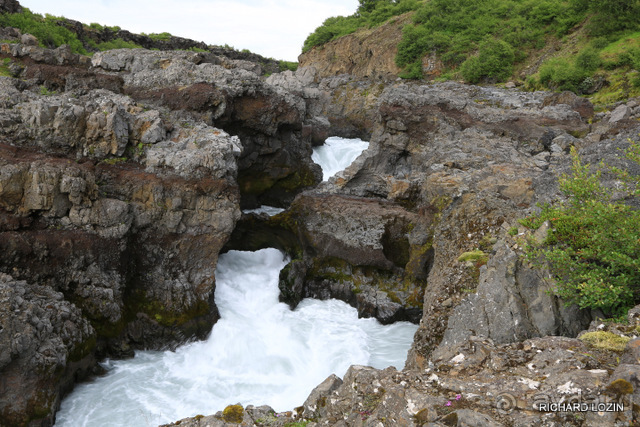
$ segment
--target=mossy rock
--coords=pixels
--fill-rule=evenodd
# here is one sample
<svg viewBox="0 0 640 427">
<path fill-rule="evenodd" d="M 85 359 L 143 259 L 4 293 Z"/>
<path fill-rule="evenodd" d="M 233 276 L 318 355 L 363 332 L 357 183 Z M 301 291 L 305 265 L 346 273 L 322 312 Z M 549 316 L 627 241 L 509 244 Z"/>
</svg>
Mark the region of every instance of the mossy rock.
<svg viewBox="0 0 640 427">
<path fill-rule="evenodd" d="M 604 331 L 596 331 L 592 332 L 588 332 L 579 337 L 580 340 L 597 349 L 608 351 L 619 352 L 624 351 L 626 344 L 630 341 L 629 337 L 620 336 L 610 332 Z"/>
<path fill-rule="evenodd" d="M 632 394 L 634 391 L 632 384 L 627 381 L 623 379 L 617 379 L 611 383 L 606 387 L 606 391 L 616 396 L 620 396 L 625 395 Z"/>
<path fill-rule="evenodd" d="M 227 422 L 239 424 L 242 423 L 244 416 L 244 409 L 241 405 L 237 404 L 235 405 L 230 405 L 226 407 L 223 411 L 223 420 Z"/>
<path fill-rule="evenodd" d="M 458 261 L 461 262 L 471 261 L 472 262 L 484 264 L 488 261 L 488 255 L 484 251 L 480 250 L 473 250 L 475 251 L 466 252 L 459 256 Z"/>
</svg>

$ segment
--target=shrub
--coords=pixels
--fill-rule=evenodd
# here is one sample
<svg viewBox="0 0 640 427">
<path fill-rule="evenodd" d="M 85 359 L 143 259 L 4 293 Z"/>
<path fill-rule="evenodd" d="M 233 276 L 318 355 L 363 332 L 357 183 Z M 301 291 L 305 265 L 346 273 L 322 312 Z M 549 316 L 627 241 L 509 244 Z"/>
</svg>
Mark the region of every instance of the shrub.
<svg viewBox="0 0 640 427">
<path fill-rule="evenodd" d="M 568 198 L 567 202 L 544 206 L 541 212 L 521 222 L 525 226 L 536 229 L 543 221 L 549 221 L 552 226 L 543 247 L 531 244 L 525 249 L 529 260 L 543 259 L 549 262 L 550 268 L 556 279 L 555 293 L 569 304 L 576 304 L 582 308 L 596 308 L 604 310 L 608 314 L 619 314 L 634 305 L 640 294 L 640 212 L 622 203 L 613 203 L 609 198 L 609 190 L 602 185 L 600 171 L 592 173 L 588 164 L 583 164 L 576 152 L 572 150 L 572 173 L 561 177 L 559 181 L 560 189 Z M 632 176 L 626 171 L 615 168 L 609 169 L 628 185 L 627 190 L 630 195 L 639 195 L 637 178 Z M 640 144 L 632 141 L 626 157 L 640 164 Z"/>
<path fill-rule="evenodd" d="M 620 32 L 626 30 L 632 30 L 640 28 L 640 0 L 576 0 L 581 4 L 586 7 L 595 14 L 591 22 L 590 31 L 593 35 L 602 36 L 610 35 L 611 33 Z"/>
<path fill-rule="evenodd" d="M 589 73 L 571 64 L 567 61 L 563 59 L 552 59 L 543 64 L 540 68 L 539 75 L 540 83 L 553 90 L 567 90 L 576 93 L 580 93 L 580 86 L 585 79 L 589 77 Z"/>
<path fill-rule="evenodd" d="M 295 62 L 280 60 L 279 62 L 278 60 L 278 64 L 280 71 L 284 71 L 288 70 L 296 72 L 295 71 L 297 70 L 299 63 Z"/>
<path fill-rule="evenodd" d="M 482 80 L 494 82 L 501 81 L 508 78 L 513 73 L 514 53 L 513 48 L 507 43 L 501 40 L 491 39 L 484 42 L 480 47 L 478 56 L 471 57 L 462 64 L 461 71 L 463 78 L 470 83 L 477 83 Z"/>
<path fill-rule="evenodd" d="M 598 53 L 595 49 L 591 47 L 587 47 L 580 52 L 576 58 L 575 63 L 576 67 L 587 72 L 592 72 L 599 68 L 602 62 Z"/>
<path fill-rule="evenodd" d="M 146 35 L 151 39 L 155 41 L 168 41 L 170 40 L 172 36 L 171 34 L 167 32 L 162 32 L 164 33 L 153 33 L 147 34 L 143 33 L 141 34 Z"/>
</svg>

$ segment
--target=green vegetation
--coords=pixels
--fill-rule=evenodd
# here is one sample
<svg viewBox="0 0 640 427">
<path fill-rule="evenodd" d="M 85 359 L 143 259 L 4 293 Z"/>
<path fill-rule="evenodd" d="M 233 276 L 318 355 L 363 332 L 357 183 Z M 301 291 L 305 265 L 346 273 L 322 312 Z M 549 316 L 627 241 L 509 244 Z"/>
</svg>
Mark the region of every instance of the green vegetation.
<svg viewBox="0 0 640 427">
<path fill-rule="evenodd" d="M 11 77 L 12 75 L 9 69 L 9 67 L 11 63 L 11 59 L 9 58 L 5 58 L 1 61 L 0 66 L 0 76 Z"/>
<path fill-rule="evenodd" d="M 630 339 L 630 337 L 620 336 L 608 331 L 595 331 L 586 333 L 579 337 L 580 340 L 597 349 L 608 351 L 623 352 Z"/>
<path fill-rule="evenodd" d="M 555 294 L 561 297 L 567 304 L 576 304 L 580 307 L 601 309 L 608 315 L 619 315 L 624 313 L 640 299 L 640 212 L 621 202 L 613 202 L 610 198 L 610 189 L 604 187 L 601 180 L 601 170 L 592 173 L 590 165 L 582 163 L 577 153 L 572 150 L 573 163 L 571 175 L 563 175 L 559 181 L 560 190 L 569 198 L 565 202 L 543 206 L 541 212 L 520 222 L 527 227 L 535 230 L 546 220 L 551 224 L 548 236 L 541 245 L 531 241 L 526 249 L 526 256 L 533 262 L 543 259 L 549 262 L 551 271 L 556 279 Z M 625 184 L 624 190 L 629 197 L 640 196 L 640 178 L 630 176 L 628 171 L 612 167 L 606 168 Z M 630 141 L 630 146 L 626 153 L 628 159 L 640 165 L 640 143 Z"/>
<path fill-rule="evenodd" d="M 360 5 L 355 14 L 345 17 L 341 16 L 331 17 L 324 21 L 323 25 L 317 28 L 313 33 L 308 36 L 303 45 L 302 52 L 306 52 L 317 46 L 321 45 L 345 35 L 350 34 L 361 28 L 372 28 L 380 25 L 392 17 L 406 13 L 417 9 L 421 3 L 419 0 L 360 0 Z"/>
<path fill-rule="evenodd" d="M 488 258 L 487 254 L 481 250 L 473 250 L 475 251 L 466 252 L 461 255 L 458 259 L 459 262 L 463 262 L 470 261 L 476 262 L 484 264 L 487 262 Z"/>
<path fill-rule="evenodd" d="M 396 62 L 398 66 L 421 71 L 421 60 L 426 53 L 434 51 L 439 54 L 445 65 L 452 69 L 462 66 L 463 76 L 474 82 L 486 79 L 492 81 L 500 81 L 510 77 L 514 64 L 525 59 L 529 51 L 543 47 L 549 34 L 561 36 L 584 18 L 586 14 L 575 9 L 568 1 L 554 0 L 433 0 L 423 4 L 414 15 L 413 24 L 405 27 L 403 38 L 399 46 Z"/>
<path fill-rule="evenodd" d="M 132 49 L 141 48 L 143 47 L 133 42 L 128 42 L 120 38 L 118 38 L 113 40 L 96 44 L 94 45 L 98 50 L 103 51 L 117 49 Z"/>
<path fill-rule="evenodd" d="M 284 71 L 288 70 L 293 71 L 295 72 L 297 69 L 299 64 L 297 62 L 293 62 L 281 60 L 277 62 L 279 63 L 278 64 L 280 71 Z"/>
<path fill-rule="evenodd" d="M 76 34 L 58 23 L 58 21 L 65 19 L 47 14 L 44 18 L 42 15 L 32 13 L 29 9 L 23 8 L 22 13 L 8 14 L 0 14 L 0 27 L 15 27 L 19 29 L 24 33 L 28 33 L 35 36 L 43 47 L 54 48 L 64 44 L 68 44 L 73 52 L 83 54 L 87 53 L 81 41 L 78 39 Z"/>
<path fill-rule="evenodd" d="M 101 163 L 107 164 L 109 165 L 113 165 L 126 162 L 129 159 L 126 157 L 117 157 L 113 158 L 110 158 L 102 160 Z"/>
<path fill-rule="evenodd" d="M 570 90 L 578 94 L 592 94 L 605 88 L 593 98 L 595 103 L 609 103 L 633 96 L 640 96 L 640 0 L 371 0 L 361 0 L 358 9 L 352 16 L 329 18 L 306 39 L 302 52 L 363 28 L 372 28 L 397 15 L 413 11 L 412 22 L 404 27 L 395 62 L 403 70 L 400 77 L 416 79 L 423 77 L 422 62 L 424 56 L 435 52 L 444 65 L 441 75 L 444 79 L 461 78 L 471 83 L 493 83 L 505 81 L 539 59 L 540 52 L 552 43 L 558 48 L 533 76 L 527 78 L 526 89 Z"/>
<path fill-rule="evenodd" d="M 110 31 L 116 33 L 122 29 L 118 26 L 104 26 L 98 23 L 90 23 L 88 27 L 94 30 L 99 31 L 109 30 Z"/>
<path fill-rule="evenodd" d="M 40 90 L 39 91 L 41 95 L 47 96 L 51 96 L 56 94 L 56 91 L 52 91 L 47 88 L 44 86 L 40 86 Z"/>
<path fill-rule="evenodd" d="M 229 405 L 223 410 L 223 414 L 222 416 L 224 421 L 232 423 L 240 424 L 243 420 L 244 414 L 244 408 L 240 405 Z"/>
<path fill-rule="evenodd" d="M 166 41 L 170 40 L 173 36 L 169 33 L 168 32 L 164 32 L 162 33 L 149 33 L 151 34 L 142 33 L 142 35 L 145 35 L 151 39 L 155 41 Z"/>
</svg>

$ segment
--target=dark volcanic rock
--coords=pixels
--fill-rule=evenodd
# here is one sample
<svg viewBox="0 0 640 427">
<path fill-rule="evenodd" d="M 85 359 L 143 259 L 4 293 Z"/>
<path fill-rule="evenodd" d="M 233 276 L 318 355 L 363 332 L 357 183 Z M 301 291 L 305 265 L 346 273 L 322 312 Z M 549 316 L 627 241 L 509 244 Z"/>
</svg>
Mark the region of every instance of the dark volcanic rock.
<svg viewBox="0 0 640 427">
<path fill-rule="evenodd" d="M 5 13 L 18 13 L 22 11 L 22 8 L 17 0 L 0 0 L 0 12 Z"/>
<path fill-rule="evenodd" d="M 78 308 L 64 299 L 63 295 L 47 286 L 37 285 L 15 280 L 10 276 L 0 273 L 0 417 L 3 426 L 34 425 L 50 425 L 53 421 L 53 413 L 59 406 L 62 393 L 70 388 L 77 379 L 85 375 L 93 366 L 92 350 L 95 345 L 96 337 L 94 330 Z"/>
<path fill-rule="evenodd" d="M 203 120 L 241 138 L 243 146 L 243 151 L 238 163 L 239 169 L 238 180 L 243 197 L 243 205 L 254 206 L 261 203 L 279 206 L 289 203 L 300 190 L 314 185 L 320 181 L 321 173 L 319 167 L 310 161 L 311 141 L 302 131 L 306 107 L 304 101 L 300 97 L 266 84 L 254 73 L 241 68 L 228 69 L 214 63 L 209 55 L 201 53 L 115 50 L 96 54 L 93 58 L 94 67 L 118 73 L 124 80 L 126 93 L 139 100 L 173 108 L 183 109 L 195 113 Z"/>
<path fill-rule="evenodd" d="M 298 237 L 297 247 L 302 251 L 302 259 L 294 260 L 291 266 L 282 271 L 280 287 L 284 300 L 294 306 L 303 298 L 310 297 L 322 299 L 337 298 L 345 301 L 357 308 L 361 317 L 375 317 L 385 324 L 400 320 L 418 321 L 424 281 L 428 274 L 432 255 L 429 236 L 424 230 L 429 228 L 429 217 L 409 212 L 401 206 L 387 201 L 347 196 L 328 195 L 310 192 L 299 195 L 287 212 L 273 218 L 272 222 L 280 222 Z"/>
<path fill-rule="evenodd" d="M 54 51 L 23 45 L 2 45 L 3 54 L 23 68 L 19 71 L 27 80 L 0 77 L 0 245 L 0 272 L 38 287 L 37 294 L 56 301 L 55 305 L 37 302 L 54 315 L 59 304 L 66 312 L 63 329 L 40 322 L 40 311 L 24 321 L 33 322 L 39 336 L 18 346 L 7 344 L 11 352 L 2 368 L 0 396 L 9 396 L 2 404 L 2 421 L 11 420 L 10 425 L 27 425 L 32 418 L 43 420 L 37 425 L 50 426 L 61 397 L 94 361 L 93 356 L 129 356 L 138 348 L 171 348 L 192 338 L 204 338 L 219 317 L 213 299 L 215 287 L 214 273 L 219 251 L 227 241 L 240 215 L 240 195 L 236 179 L 242 146 L 238 138 L 208 124 L 189 112 L 146 107 L 121 94 L 126 84 L 122 77 L 90 70 L 81 58 L 62 48 Z M 66 347 L 51 347 L 42 363 L 32 360 L 37 351 L 46 332 L 53 341 L 59 334 Z M 18 311 L 7 310 L 9 322 L 22 318 Z M 62 332 L 75 328 L 83 332 L 67 336 Z M 24 300 L 35 299 L 26 291 Z M 15 330 L 26 337 L 32 332 Z"/>
</svg>

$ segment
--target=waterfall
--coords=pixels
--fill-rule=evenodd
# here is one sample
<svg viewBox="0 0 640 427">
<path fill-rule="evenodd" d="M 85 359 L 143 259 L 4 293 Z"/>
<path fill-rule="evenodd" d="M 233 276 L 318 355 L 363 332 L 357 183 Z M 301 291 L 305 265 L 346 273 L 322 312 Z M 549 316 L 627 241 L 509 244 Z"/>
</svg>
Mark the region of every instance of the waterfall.
<svg viewBox="0 0 640 427">
<path fill-rule="evenodd" d="M 336 137 L 331 137 L 326 140 L 324 145 L 313 148 L 312 160 L 321 166 L 323 173 L 323 180 L 326 181 L 332 176 L 348 167 L 362 152 L 368 148 L 369 143 L 358 139 L 348 139 Z"/>
<path fill-rule="evenodd" d="M 199 414 L 213 414 L 229 404 L 269 405 L 278 411 L 290 410 L 302 404 L 312 389 L 332 373 L 342 376 L 352 363 L 384 368 L 390 366 L 403 367 L 416 326 L 406 322 L 383 326 L 374 319 L 358 319 L 357 310 L 338 300 L 321 301 L 306 299 L 293 311 L 278 301 L 278 273 L 287 263 L 283 254 L 276 249 L 264 249 L 256 252 L 231 251 L 220 256 L 216 274 L 216 303 L 221 315 L 207 340 L 181 346 L 175 352 L 139 351 L 133 359 L 103 362 L 108 374 L 80 385 L 63 402 L 57 417 L 57 427 L 156 425 Z"/>
</svg>

